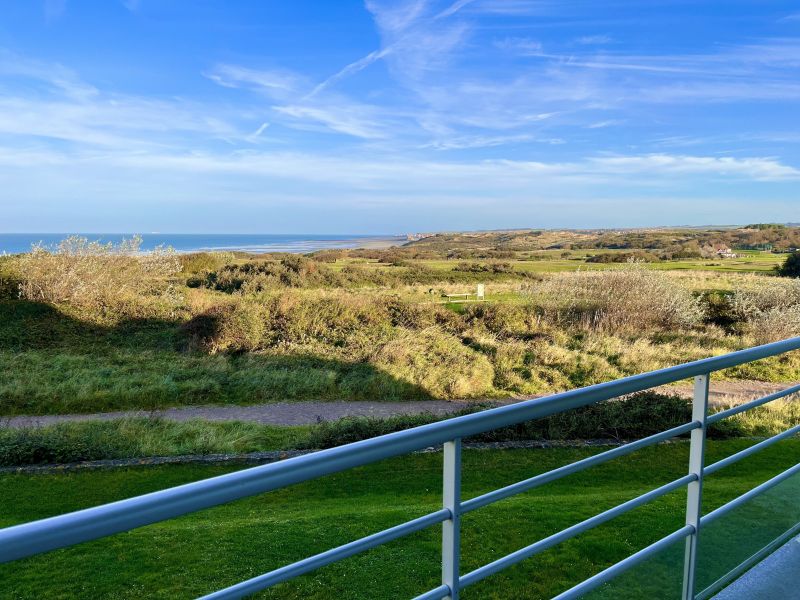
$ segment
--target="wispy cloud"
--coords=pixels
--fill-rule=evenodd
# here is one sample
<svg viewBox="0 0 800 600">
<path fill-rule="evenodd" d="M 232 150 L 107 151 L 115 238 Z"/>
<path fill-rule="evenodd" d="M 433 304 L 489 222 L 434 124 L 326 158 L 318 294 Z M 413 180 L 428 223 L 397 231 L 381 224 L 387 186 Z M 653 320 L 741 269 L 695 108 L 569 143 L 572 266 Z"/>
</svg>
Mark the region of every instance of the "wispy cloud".
<svg viewBox="0 0 800 600">
<path fill-rule="evenodd" d="M 176 141 L 174 135 L 190 135 L 213 139 L 235 138 L 243 135 L 237 127 L 220 115 L 218 110 L 206 110 L 202 105 L 179 99 L 162 100 L 126 94 L 104 92 L 80 79 L 74 72 L 60 65 L 30 60 L 6 52 L 0 54 L 0 77 L 16 79 L 24 83 L 23 89 L 36 90 L 30 94 L 0 93 L 0 133 L 25 138 L 59 140 L 73 143 L 122 148 L 171 145 Z"/>
<path fill-rule="evenodd" d="M 625 121 L 614 119 L 605 120 L 594 122 L 587 125 L 587 128 L 592 129 L 601 129 L 618 125 L 621 125 Z"/>
<path fill-rule="evenodd" d="M 339 81 L 344 79 L 359 72 L 391 52 L 391 48 L 386 48 L 374 51 L 359 59 L 347 65 L 336 73 L 316 86 L 306 97 L 307 99 L 316 95 Z"/>
<path fill-rule="evenodd" d="M 228 64 L 218 64 L 210 71 L 206 73 L 206 77 L 223 86 L 232 88 L 249 87 L 276 99 L 282 99 L 293 96 L 305 83 L 302 77 L 287 70 L 273 69 L 258 69 Z"/>
<path fill-rule="evenodd" d="M 577 43 L 583 45 L 602 45 L 611 43 L 613 41 L 610 35 L 596 34 L 598 35 L 589 35 L 578 37 L 576 40 Z"/>
</svg>

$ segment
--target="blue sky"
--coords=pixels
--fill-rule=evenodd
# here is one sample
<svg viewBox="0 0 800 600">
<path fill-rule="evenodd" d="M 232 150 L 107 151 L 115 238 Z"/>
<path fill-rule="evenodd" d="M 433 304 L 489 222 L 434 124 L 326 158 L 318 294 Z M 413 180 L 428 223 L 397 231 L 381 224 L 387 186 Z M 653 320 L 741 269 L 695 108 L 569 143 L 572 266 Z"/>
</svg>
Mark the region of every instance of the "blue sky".
<svg viewBox="0 0 800 600">
<path fill-rule="evenodd" d="M 583 1 L 571 0 L 419 0 L 317 1 L 5 0 L 0 21 L 0 231 L 393 233 L 406 231 L 522 227 L 619 227 L 651 225 L 799 221 L 797 189 L 800 181 L 800 8 L 797 2 L 724 0 Z"/>
</svg>

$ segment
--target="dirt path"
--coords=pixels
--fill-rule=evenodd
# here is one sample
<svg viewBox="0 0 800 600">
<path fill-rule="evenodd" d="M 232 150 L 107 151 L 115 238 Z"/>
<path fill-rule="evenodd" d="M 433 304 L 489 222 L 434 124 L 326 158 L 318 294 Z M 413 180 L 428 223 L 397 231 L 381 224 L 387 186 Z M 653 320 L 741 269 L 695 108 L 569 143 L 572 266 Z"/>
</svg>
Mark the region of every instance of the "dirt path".
<svg viewBox="0 0 800 600">
<path fill-rule="evenodd" d="M 709 393 L 709 402 L 711 406 L 738 404 L 792 387 L 798 383 L 774 383 L 755 381 L 721 381 L 715 382 L 712 376 Z M 676 394 L 691 398 L 693 393 L 692 385 L 688 383 L 655 388 L 658 392 Z"/>
<path fill-rule="evenodd" d="M 128 411 L 88 414 L 0 417 L 0 426 L 18 427 L 47 425 L 62 422 L 94 420 L 106 420 L 136 416 L 156 416 L 177 421 L 184 421 L 197 418 L 215 421 L 226 421 L 237 420 L 276 425 L 295 425 L 312 424 L 322 420 L 330 421 L 350 416 L 365 416 L 381 418 L 390 416 L 427 413 L 445 415 L 454 413 L 475 403 L 468 401 L 432 401 L 385 402 L 345 401 L 317 402 L 286 402 L 245 406 L 197 406 L 167 409 L 156 411 Z M 713 383 L 709 398 L 712 405 L 739 403 L 788 388 L 791 384 L 778 384 L 750 381 L 724 381 Z M 687 384 L 657 388 L 661 392 L 679 394 L 691 398 L 692 388 Z M 532 398 L 528 397 L 516 399 L 492 400 L 491 404 L 500 405 L 514 403 Z"/>
</svg>

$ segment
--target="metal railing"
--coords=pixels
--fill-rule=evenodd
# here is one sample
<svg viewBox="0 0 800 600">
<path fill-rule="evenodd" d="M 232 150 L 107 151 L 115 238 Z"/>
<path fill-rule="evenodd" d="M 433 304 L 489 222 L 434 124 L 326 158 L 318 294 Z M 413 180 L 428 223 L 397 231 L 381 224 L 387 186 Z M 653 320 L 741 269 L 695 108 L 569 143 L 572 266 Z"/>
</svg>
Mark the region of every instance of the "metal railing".
<svg viewBox="0 0 800 600">
<path fill-rule="evenodd" d="M 799 337 L 609 382 L 462 416 L 269 464 L 263 465 L 96 507 L 6 528 L 0 531 L 0 562 L 10 561 L 110 535 L 403 454 L 443 444 L 443 498 L 442 509 L 203 596 L 207 599 L 240 598 L 436 524 L 442 524 L 441 585 L 418 596 L 416 600 L 458 599 L 460 590 L 590 529 L 678 489 L 688 488 L 685 526 L 557 596 L 558 600 L 574 599 L 608 581 L 679 540 L 686 539 L 683 599 L 706 598 L 721 584 L 696 593 L 695 584 L 698 536 L 704 526 L 800 471 L 800 463 L 706 515 L 701 514 L 703 478 L 800 431 L 799 425 L 708 466 L 704 465 L 706 429 L 709 425 L 757 406 L 800 392 L 799 385 L 711 415 L 707 414 L 710 373 L 800 349 Z M 556 469 L 467 500 L 461 500 L 461 439 L 470 436 L 690 378 L 695 380 L 691 422 L 600 453 Z M 691 436 L 688 474 L 465 574 L 460 571 L 460 519 L 463 514 L 687 432 Z M 736 569 L 727 575 L 729 580 L 736 575 Z"/>
</svg>

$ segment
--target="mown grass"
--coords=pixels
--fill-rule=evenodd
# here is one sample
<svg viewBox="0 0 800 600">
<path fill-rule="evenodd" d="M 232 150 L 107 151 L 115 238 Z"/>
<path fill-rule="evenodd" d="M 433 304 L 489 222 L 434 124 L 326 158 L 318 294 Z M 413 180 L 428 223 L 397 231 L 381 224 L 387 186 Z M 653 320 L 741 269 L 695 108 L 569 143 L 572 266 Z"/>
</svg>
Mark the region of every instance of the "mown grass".
<svg viewBox="0 0 800 600">
<path fill-rule="evenodd" d="M 93 542 L 0 566 L 3 594 L 10 598 L 187 598 L 201 595 L 439 508 L 441 500 L 441 453 L 428 453 L 397 458 Z M 462 572 L 466 572 L 686 473 L 688 444 L 676 443 L 651 448 L 504 501 L 464 516 Z M 685 493 L 674 492 L 465 590 L 463 598 L 548 598 L 684 525 Z M 411 597 L 439 584 L 439 527 L 435 527 L 284 584 L 258 597 L 289 599 L 380 599 Z M 229 466 L 171 466 L 41 476 L 9 475 L 0 477 L 0 527 L 103 503 L 231 471 Z M 468 498 L 593 454 L 601 449 L 576 449 L 464 451 L 464 498 Z M 720 505 L 800 461 L 800 441 L 791 439 L 708 478 L 703 495 L 706 511 Z M 750 532 L 729 521 L 730 529 L 722 542 L 709 545 L 704 577 L 713 580 L 739 562 Z M 664 572 L 641 574 L 609 595 L 618 598 L 674 598 Z M 711 441 L 707 445 L 708 461 L 717 460 L 750 444 L 745 440 Z M 762 525 L 774 526 L 780 510 L 797 510 L 785 503 L 759 509 Z M 669 574 L 680 581 L 680 566 Z"/>
<path fill-rule="evenodd" d="M 786 260 L 786 255 L 763 252 L 744 252 L 736 258 L 724 259 L 719 258 L 688 260 L 668 260 L 648 263 L 648 268 L 660 270 L 722 272 L 741 273 L 771 273 Z M 545 258 L 538 260 L 511 259 L 506 261 L 515 271 L 522 273 L 546 273 L 567 272 L 581 270 L 606 270 L 620 268 L 619 263 L 586 263 L 585 258 L 589 252 L 585 251 L 577 252 L 573 251 L 574 256 L 567 258 L 560 258 L 561 251 L 546 253 Z M 440 271 L 452 270 L 455 260 L 419 260 L 418 262 L 428 268 Z M 613 251 L 605 250 L 598 252 L 592 251 L 591 254 L 615 253 Z"/>
</svg>

